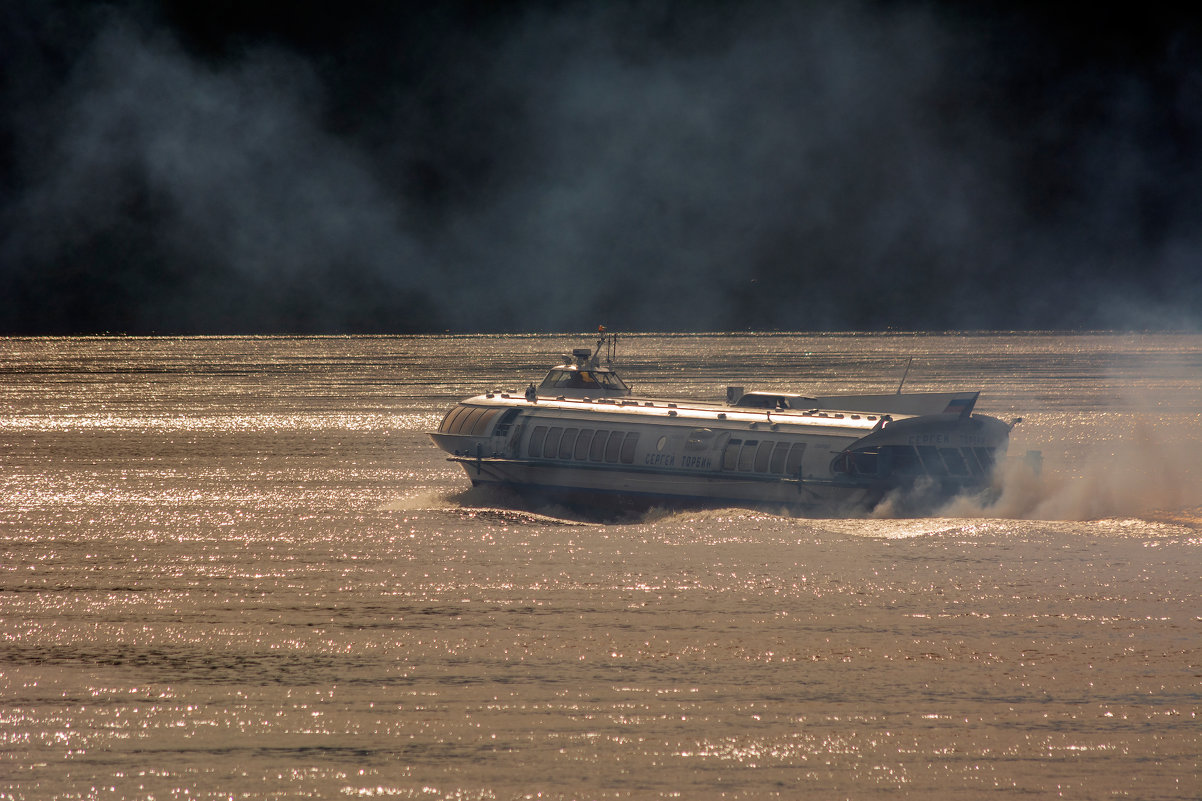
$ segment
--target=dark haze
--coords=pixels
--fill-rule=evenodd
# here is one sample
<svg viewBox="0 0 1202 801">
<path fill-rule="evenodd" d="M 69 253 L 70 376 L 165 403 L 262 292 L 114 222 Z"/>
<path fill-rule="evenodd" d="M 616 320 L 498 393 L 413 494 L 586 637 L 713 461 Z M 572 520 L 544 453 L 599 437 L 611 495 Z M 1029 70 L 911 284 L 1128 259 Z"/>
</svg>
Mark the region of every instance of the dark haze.
<svg viewBox="0 0 1202 801">
<path fill-rule="evenodd" d="M 1045 10 L 1045 4 L 925 2 L 799 3 L 432 3 L 422 12 L 397 3 L 259 2 L 93 3 L 16 1 L 0 11 L 0 333 L 193 333 L 583 330 L 600 323 L 632 330 L 834 329 L 1198 328 L 1202 309 L 1202 27 L 1183 11 L 1105 16 Z"/>
</svg>

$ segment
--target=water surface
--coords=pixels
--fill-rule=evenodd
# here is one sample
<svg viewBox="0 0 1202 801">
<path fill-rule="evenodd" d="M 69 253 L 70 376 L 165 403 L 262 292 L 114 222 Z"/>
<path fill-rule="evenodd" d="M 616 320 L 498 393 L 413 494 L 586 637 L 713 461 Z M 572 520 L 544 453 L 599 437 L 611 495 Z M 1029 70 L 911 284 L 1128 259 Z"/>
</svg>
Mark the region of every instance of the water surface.
<svg viewBox="0 0 1202 801">
<path fill-rule="evenodd" d="M 797 519 L 741 510 L 649 514 L 620 524 L 598 524 L 558 508 L 514 509 L 506 498 L 475 490 L 424 436 L 456 399 L 488 389 L 519 389 L 586 337 L 0 339 L 0 799 L 138 798 L 960 798 L 986 791 L 1019 797 L 1195 799 L 1199 792 L 1202 612 L 1202 337 L 1182 335 L 783 335 L 631 336 L 619 341 L 619 367 L 638 392 L 722 398 L 726 384 L 816 392 L 894 390 L 911 355 L 908 390 L 982 389 L 978 410 L 1018 423 L 999 505 L 985 510 L 961 503 L 932 518 Z M 1019 469 L 1027 449 L 1043 452 L 1042 476 Z"/>
</svg>

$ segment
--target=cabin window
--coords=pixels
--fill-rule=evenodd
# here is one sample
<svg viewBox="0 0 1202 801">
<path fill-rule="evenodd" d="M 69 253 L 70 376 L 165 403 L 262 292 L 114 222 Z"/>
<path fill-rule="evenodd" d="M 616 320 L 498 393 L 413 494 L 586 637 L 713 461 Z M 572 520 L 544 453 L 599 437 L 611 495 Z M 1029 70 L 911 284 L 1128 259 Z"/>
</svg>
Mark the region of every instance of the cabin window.
<svg viewBox="0 0 1202 801">
<path fill-rule="evenodd" d="M 951 475 L 956 476 L 964 476 L 968 475 L 968 468 L 959 450 L 954 448 L 940 448 L 939 451 L 943 458 Z"/>
<path fill-rule="evenodd" d="M 974 475 L 980 475 L 984 472 L 972 448 L 965 448 L 961 449 L 962 456 L 968 467 L 970 473 Z"/>
<path fill-rule="evenodd" d="M 589 460 L 599 462 L 603 460 L 605 447 L 609 433 L 607 430 L 597 430 L 590 445 L 589 454 Z"/>
<path fill-rule="evenodd" d="M 463 414 L 458 417 L 454 422 L 454 429 L 453 433 L 460 434 L 469 434 L 476 421 L 483 412 L 484 408 L 474 407 L 468 407 Z"/>
<path fill-rule="evenodd" d="M 571 458 L 574 450 L 577 436 L 579 430 L 575 428 L 569 428 L 565 430 L 558 449 L 558 458 L 563 459 L 567 459 Z"/>
<path fill-rule="evenodd" d="M 459 418 L 456 422 L 458 433 L 464 435 L 470 435 L 479 419 L 486 413 L 487 409 L 482 407 L 471 409 L 469 413 Z"/>
<path fill-rule="evenodd" d="M 944 476 L 948 474 L 945 464 L 934 446 L 925 446 L 919 445 L 917 449 L 927 472 L 936 476 Z"/>
<path fill-rule="evenodd" d="M 859 451 L 849 454 L 848 462 L 850 471 L 858 475 L 871 476 L 878 475 L 879 460 L 877 451 L 872 451 Z"/>
<path fill-rule="evenodd" d="M 624 434 L 619 431 L 612 431 L 609 435 L 605 449 L 605 461 L 612 463 L 618 462 Z"/>
<path fill-rule="evenodd" d="M 592 429 L 582 429 L 577 438 L 574 453 L 574 459 L 579 460 L 584 460 L 588 457 L 589 449 L 594 433 Z"/>
<path fill-rule="evenodd" d="M 551 427 L 548 432 L 543 451 L 544 458 L 556 458 L 559 444 L 563 431 L 562 427 Z"/>
<path fill-rule="evenodd" d="M 832 461 L 831 468 L 832 472 L 863 476 L 878 476 L 879 460 L 878 450 L 862 450 L 845 452 L 839 455 Z"/>
<path fill-rule="evenodd" d="M 475 411 L 475 407 L 460 406 L 455 412 L 454 416 L 447 420 L 447 433 L 459 434 L 464 421 L 471 413 Z"/>
<path fill-rule="evenodd" d="M 470 434 L 478 436 L 487 434 L 491 427 L 492 422 L 500 413 L 502 409 L 488 409 L 477 420 Z"/>
<path fill-rule="evenodd" d="M 746 393 L 733 405 L 744 408 L 756 408 L 774 410 L 785 410 L 793 408 L 789 398 L 785 396 L 755 393 Z"/>
<path fill-rule="evenodd" d="M 778 474 L 785 473 L 786 471 L 785 467 L 790 446 L 785 442 L 777 442 L 771 456 L 770 472 Z"/>
<path fill-rule="evenodd" d="M 760 442 L 755 455 L 754 468 L 756 472 L 762 473 L 767 472 L 769 467 L 771 454 L 775 443 L 768 441 Z"/>
<path fill-rule="evenodd" d="M 547 426 L 535 426 L 531 434 L 528 446 L 528 453 L 531 458 L 540 458 L 542 455 L 544 442 L 547 432 Z"/>
<path fill-rule="evenodd" d="M 620 461 L 625 464 L 633 464 L 634 460 L 636 447 L 639 436 L 637 432 L 631 432 L 626 434 L 621 445 L 620 456 Z"/>
<path fill-rule="evenodd" d="M 722 468 L 725 470 L 733 470 L 737 469 L 738 456 L 742 444 L 742 440 L 734 439 L 730 439 L 724 450 Z"/>
<path fill-rule="evenodd" d="M 996 455 L 994 449 L 983 447 L 978 447 L 973 449 L 982 467 L 984 473 L 988 474 L 992 471 L 995 465 L 995 461 Z"/>
<path fill-rule="evenodd" d="M 744 441 L 739 457 L 738 466 L 739 471 L 747 472 L 751 471 L 754 465 L 754 460 L 755 454 L 758 448 L 759 441 Z"/>
<path fill-rule="evenodd" d="M 790 475 L 798 475 L 800 471 L 802 460 L 806 447 L 806 443 L 796 443 L 791 445 L 785 469 L 785 472 Z"/>
<path fill-rule="evenodd" d="M 498 422 L 494 435 L 497 436 L 504 436 L 509 434 L 513 422 L 520 411 L 518 408 L 511 408 L 505 411 Z"/>
<path fill-rule="evenodd" d="M 774 399 L 770 396 L 754 394 L 749 393 L 740 398 L 737 405 L 744 408 L 774 408 L 776 404 Z"/>
<path fill-rule="evenodd" d="M 886 446 L 881 450 L 887 453 L 890 461 L 892 472 L 900 474 L 914 475 L 924 473 L 924 468 L 913 446 L 903 445 L 895 446 Z"/>
<path fill-rule="evenodd" d="M 458 418 L 469 411 L 469 407 L 459 406 L 457 405 L 445 415 L 440 425 L 439 430 L 444 433 L 457 433 L 455 426 Z"/>
<path fill-rule="evenodd" d="M 477 407 L 472 409 L 469 413 L 456 421 L 457 433 L 464 434 L 471 434 L 477 421 L 489 410 L 485 407 Z"/>
</svg>

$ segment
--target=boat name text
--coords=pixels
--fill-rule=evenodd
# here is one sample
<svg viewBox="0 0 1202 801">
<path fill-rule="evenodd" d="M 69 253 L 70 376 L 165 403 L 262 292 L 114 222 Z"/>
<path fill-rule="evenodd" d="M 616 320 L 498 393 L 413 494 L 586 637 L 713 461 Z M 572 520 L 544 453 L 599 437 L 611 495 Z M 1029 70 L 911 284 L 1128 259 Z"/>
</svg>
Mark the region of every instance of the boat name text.
<svg viewBox="0 0 1202 801">
<path fill-rule="evenodd" d="M 681 457 L 680 464 L 681 468 L 702 469 L 710 469 L 712 465 L 711 457 L 705 456 L 686 455 Z M 644 465 L 670 467 L 676 465 L 676 455 L 668 453 L 648 453 L 644 460 Z"/>
<path fill-rule="evenodd" d="M 917 446 L 922 445 L 973 446 L 984 446 L 988 444 L 985 437 L 977 435 L 938 433 L 913 434 L 908 437 L 908 444 Z"/>
</svg>

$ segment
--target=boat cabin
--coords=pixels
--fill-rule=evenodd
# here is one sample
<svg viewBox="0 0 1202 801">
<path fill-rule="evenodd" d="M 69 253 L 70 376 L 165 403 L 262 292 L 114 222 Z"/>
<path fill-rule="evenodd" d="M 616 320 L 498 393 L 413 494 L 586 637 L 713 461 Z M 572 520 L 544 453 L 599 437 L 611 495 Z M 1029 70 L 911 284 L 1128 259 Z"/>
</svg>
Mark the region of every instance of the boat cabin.
<svg viewBox="0 0 1202 801">
<path fill-rule="evenodd" d="M 778 410 L 806 410 L 818 408 L 814 398 L 806 396 L 756 391 L 743 393 L 732 405 L 743 408 Z"/>
<path fill-rule="evenodd" d="M 742 408 L 781 410 L 823 410 L 900 415 L 954 414 L 966 418 L 970 416 L 979 395 L 978 391 L 960 392 L 930 392 L 817 396 L 810 396 L 761 391 L 742 393 L 739 387 L 728 387 L 728 404 Z"/>
<path fill-rule="evenodd" d="M 537 388 L 538 395 L 542 396 L 599 398 L 604 397 L 627 396 L 631 394 L 630 388 L 612 369 L 598 365 L 590 349 L 575 349 L 572 354 L 574 362 L 562 364 L 551 369 Z"/>
</svg>

